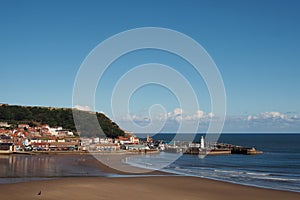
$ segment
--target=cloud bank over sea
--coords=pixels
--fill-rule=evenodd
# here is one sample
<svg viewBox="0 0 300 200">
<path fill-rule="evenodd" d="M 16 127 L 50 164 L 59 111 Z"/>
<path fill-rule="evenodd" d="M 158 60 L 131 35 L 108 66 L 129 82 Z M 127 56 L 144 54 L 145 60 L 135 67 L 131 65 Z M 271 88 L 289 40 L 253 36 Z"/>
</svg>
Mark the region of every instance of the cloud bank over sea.
<svg viewBox="0 0 300 200">
<path fill-rule="evenodd" d="M 294 112 L 281 113 L 277 111 L 267 111 L 259 114 L 249 115 L 227 115 L 224 126 L 223 132 L 234 133 L 236 132 L 241 133 L 295 133 L 299 131 L 300 125 L 300 118 L 298 114 Z M 164 121 L 164 126 L 160 132 L 164 132 L 169 133 L 176 132 L 181 122 L 193 124 L 191 123 L 197 123 L 199 120 L 199 127 L 198 132 L 205 132 L 208 128 L 209 125 L 212 120 L 218 120 L 218 116 L 213 113 L 202 110 L 197 110 L 196 112 L 192 113 L 185 112 L 184 110 L 176 107 L 173 111 L 165 113 L 158 113 L 155 115 L 150 117 L 146 115 L 140 114 L 141 115 L 136 114 L 128 115 L 122 117 L 118 119 L 126 129 L 133 130 L 134 132 L 135 127 L 130 125 L 132 121 L 136 124 L 140 126 L 146 126 L 152 122 L 160 124 Z"/>
</svg>

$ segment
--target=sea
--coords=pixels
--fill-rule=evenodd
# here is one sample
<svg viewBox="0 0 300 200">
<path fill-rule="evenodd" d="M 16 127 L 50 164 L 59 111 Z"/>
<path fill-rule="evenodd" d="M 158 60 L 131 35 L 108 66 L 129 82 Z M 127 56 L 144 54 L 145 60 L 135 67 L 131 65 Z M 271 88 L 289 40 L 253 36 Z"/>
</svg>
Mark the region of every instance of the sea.
<svg viewBox="0 0 300 200">
<path fill-rule="evenodd" d="M 157 169 L 179 175 L 192 176 L 200 177 L 234 183 L 244 185 L 281 190 L 300 192 L 300 134 L 238 134 L 221 134 L 218 142 L 226 143 L 249 147 L 254 147 L 258 150 L 263 151 L 263 154 L 255 155 L 229 155 L 207 156 L 203 158 L 196 155 L 178 154 L 162 152 L 158 154 L 149 154 L 136 156 L 126 160 L 126 164 L 152 169 Z M 93 156 L 89 155 L 50 155 L 46 156 L 42 155 L 37 155 L 33 156 L 27 155 L 0 155 L 0 183 L 8 183 L 64 177 L 82 177 L 87 176 L 110 177 L 122 177 L 122 175 L 110 174 L 104 172 L 95 164 Z M 174 138 L 174 134 L 157 134 L 152 137 L 156 140 L 163 140 L 165 144 L 169 142 Z M 201 134 L 197 134 L 194 141 L 200 141 Z"/>
</svg>

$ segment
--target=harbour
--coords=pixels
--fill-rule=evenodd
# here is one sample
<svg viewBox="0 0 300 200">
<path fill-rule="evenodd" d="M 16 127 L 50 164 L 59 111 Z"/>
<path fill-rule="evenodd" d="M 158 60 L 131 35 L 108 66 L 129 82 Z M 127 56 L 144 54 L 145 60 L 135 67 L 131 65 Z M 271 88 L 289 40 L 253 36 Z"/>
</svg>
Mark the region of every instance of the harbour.
<svg viewBox="0 0 300 200">
<path fill-rule="evenodd" d="M 224 143 L 216 143 L 212 144 L 206 143 L 205 142 L 204 136 L 201 136 L 200 143 L 196 143 L 178 142 L 179 145 L 176 145 L 176 142 L 173 143 L 173 145 L 166 145 L 166 147 L 165 151 L 171 153 L 179 153 L 197 155 L 227 155 L 236 154 L 249 155 L 253 155 L 262 154 L 263 152 L 256 149 L 257 148 L 251 147 L 247 147 Z"/>
</svg>

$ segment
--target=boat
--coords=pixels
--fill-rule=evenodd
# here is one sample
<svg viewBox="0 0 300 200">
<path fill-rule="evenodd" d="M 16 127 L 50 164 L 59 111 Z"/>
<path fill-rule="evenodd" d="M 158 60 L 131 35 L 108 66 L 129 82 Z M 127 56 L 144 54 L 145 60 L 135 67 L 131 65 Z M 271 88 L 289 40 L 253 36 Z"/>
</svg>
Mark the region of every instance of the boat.
<svg viewBox="0 0 300 200">
<path fill-rule="evenodd" d="M 13 143 L 11 142 L 0 142 L 0 154 L 12 154 L 13 152 Z"/>
</svg>

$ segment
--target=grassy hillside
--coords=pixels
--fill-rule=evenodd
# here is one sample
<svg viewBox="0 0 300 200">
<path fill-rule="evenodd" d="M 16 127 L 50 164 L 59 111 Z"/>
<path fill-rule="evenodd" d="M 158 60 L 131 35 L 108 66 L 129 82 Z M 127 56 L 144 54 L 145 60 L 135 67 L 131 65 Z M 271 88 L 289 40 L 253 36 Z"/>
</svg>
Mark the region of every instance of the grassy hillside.
<svg viewBox="0 0 300 200">
<path fill-rule="evenodd" d="M 0 121 L 7 122 L 10 124 L 16 125 L 22 123 L 26 123 L 32 126 L 43 124 L 47 124 L 53 127 L 61 126 L 65 129 L 67 129 L 77 133 L 73 118 L 72 109 L 64 108 L 33 107 L 29 107 L 10 105 L 2 105 L 0 108 Z M 114 138 L 120 135 L 124 135 L 124 131 L 115 123 L 103 114 L 101 113 L 96 113 L 97 118 L 100 125 L 103 131 L 106 136 Z M 100 136 L 104 134 L 99 130 L 95 129 L 90 119 L 94 114 L 89 112 L 81 111 L 76 110 L 82 117 L 83 122 L 80 127 L 81 134 L 85 136 Z"/>
</svg>

